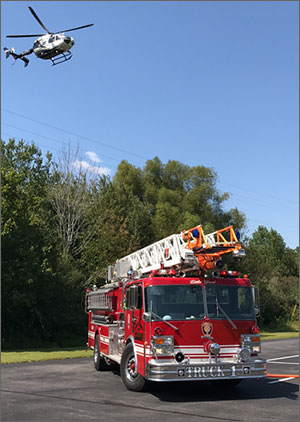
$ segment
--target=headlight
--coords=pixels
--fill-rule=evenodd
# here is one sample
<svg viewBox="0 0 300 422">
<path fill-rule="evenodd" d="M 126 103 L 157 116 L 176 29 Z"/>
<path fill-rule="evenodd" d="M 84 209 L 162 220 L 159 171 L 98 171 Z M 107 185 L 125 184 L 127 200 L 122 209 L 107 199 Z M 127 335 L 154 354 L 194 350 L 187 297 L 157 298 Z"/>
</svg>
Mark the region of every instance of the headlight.
<svg viewBox="0 0 300 422">
<path fill-rule="evenodd" d="M 251 350 L 248 348 L 241 348 L 240 350 L 239 348 L 238 354 L 239 358 L 241 361 L 245 361 L 249 359 L 251 355 Z"/>
<path fill-rule="evenodd" d="M 250 349 L 251 351 L 251 353 L 259 353 L 261 352 L 260 335 L 256 334 L 244 334 L 246 335 L 241 335 L 241 344 L 242 348 L 245 347 Z"/>
<path fill-rule="evenodd" d="M 166 337 L 164 343 L 166 345 L 173 345 L 173 337 Z"/>
<path fill-rule="evenodd" d="M 173 336 L 154 336 L 152 340 L 152 345 L 154 353 L 158 355 L 169 355 L 174 353 L 174 340 Z"/>
</svg>

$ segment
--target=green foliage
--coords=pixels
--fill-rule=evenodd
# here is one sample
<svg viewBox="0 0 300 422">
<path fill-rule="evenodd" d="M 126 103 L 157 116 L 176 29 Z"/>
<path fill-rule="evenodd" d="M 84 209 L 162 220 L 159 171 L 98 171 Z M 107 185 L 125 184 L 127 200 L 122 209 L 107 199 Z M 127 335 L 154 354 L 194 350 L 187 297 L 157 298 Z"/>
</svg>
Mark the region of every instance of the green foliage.
<svg viewBox="0 0 300 422">
<path fill-rule="evenodd" d="M 50 154 L 43 158 L 40 150 L 34 145 L 12 140 L 6 143 L 1 142 L 2 212 L 2 347 L 7 348 L 37 347 L 42 344 L 71 345 L 77 339 L 84 339 L 86 335 L 86 316 L 84 312 L 84 289 L 94 284 L 102 284 L 106 277 L 107 266 L 124 256 L 171 234 L 202 224 L 205 234 L 232 224 L 240 232 L 245 228 L 246 217 L 236 208 L 225 212 L 223 205 L 228 197 L 228 193 L 220 193 L 216 187 L 217 175 L 213 169 L 202 166 L 190 167 L 172 159 L 164 165 L 158 157 L 147 161 L 142 170 L 125 161 L 121 162 L 113 179 L 103 176 L 91 180 L 85 172 L 72 172 L 70 160 L 65 161 L 65 169 L 59 171 Z M 296 319 L 298 311 L 298 251 L 287 248 L 281 236 L 274 230 L 260 226 L 246 244 L 247 257 L 237 264 L 231 257 L 226 257 L 227 265 L 248 274 L 261 290 L 262 325 Z"/>
<path fill-rule="evenodd" d="M 148 160 L 143 170 L 138 169 L 124 161 L 121 162 L 114 177 L 114 183 L 120 184 L 125 191 L 132 193 L 148 206 L 152 217 L 152 227 L 155 241 L 172 234 L 180 232 L 183 228 L 190 228 L 199 224 L 212 230 L 232 224 L 241 231 L 245 226 L 245 216 L 241 213 L 236 208 L 227 212 L 223 211 L 223 204 L 228 198 L 228 193 L 221 194 L 216 187 L 217 176 L 213 169 L 202 166 L 190 167 L 174 160 L 170 160 L 165 166 L 156 156 L 153 160 Z"/>
<path fill-rule="evenodd" d="M 243 262 L 243 268 L 251 278 L 262 279 L 271 275 L 282 274 L 286 276 L 298 276 L 299 270 L 298 256 L 297 251 L 286 247 L 285 243 L 281 235 L 275 230 L 271 228 L 270 230 L 263 226 L 259 226 L 247 243 L 246 250 L 247 254 Z"/>
<path fill-rule="evenodd" d="M 51 212 L 46 197 L 46 191 L 50 178 L 51 156 L 47 157 L 47 162 L 43 164 L 40 151 L 33 145 L 27 145 L 20 141 L 17 145 L 14 140 L 10 140 L 7 145 L 1 144 L 2 166 L 1 170 L 2 186 L 2 266 L 4 270 L 2 284 L 2 297 L 7 298 L 3 302 L 2 310 L 3 332 L 4 339 L 9 339 L 11 327 L 17 327 L 21 337 L 31 334 L 32 336 L 47 332 L 50 323 L 46 316 L 51 304 L 48 286 L 52 284 L 57 270 L 57 259 L 54 245 L 49 239 L 51 235 L 46 228 Z"/>
<path fill-rule="evenodd" d="M 66 305 L 66 300 L 72 300 L 72 291 L 70 295 L 65 280 L 65 273 L 62 265 L 57 234 L 53 227 L 54 214 L 48 196 L 48 188 L 52 181 L 51 171 L 52 167 L 51 156 L 47 156 L 44 163 L 41 153 L 34 144 L 26 145 L 22 140 L 18 143 L 11 139 L 6 145 L 1 141 L 1 150 L 2 166 L 1 170 L 2 186 L 2 266 L 3 270 L 2 281 L 2 344 L 3 348 L 13 344 L 19 347 L 26 345 L 62 339 L 69 329 L 65 315 L 69 310 Z"/>
<path fill-rule="evenodd" d="M 89 279 L 94 274 L 104 278 L 106 275 L 108 265 L 113 263 L 118 259 L 134 251 L 147 245 L 152 238 L 152 232 L 150 216 L 150 207 L 142 202 L 139 197 L 134 195 L 128 187 L 124 188 L 124 183 L 118 181 L 118 178 L 112 182 L 106 177 L 102 176 L 93 184 L 92 188 L 93 202 L 87 212 L 87 220 L 95 222 L 93 234 L 84 247 L 81 254 L 82 264 L 88 269 Z"/>
<path fill-rule="evenodd" d="M 275 325 L 285 320 L 288 322 L 292 317 L 297 318 L 296 313 L 292 314 L 294 307 L 299 305 L 298 277 L 299 275 L 299 264 L 297 251 L 286 247 L 284 240 L 278 232 L 271 228 L 269 231 L 265 226 L 260 226 L 253 234 L 246 247 L 246 257 L 240 262 L 240 270 L 248 275 L 252 281 L 259 287 L 261 307 L 261 324 L 265 326 Z"/>
<path fill-rule="evenodd" d="M 124 160 L 118 165 L 118 170 L 114 178 L 114 182 L 124 187 L 127 191 L 141 199 L 144 195 L 144 183 L 141 170 L 135 167 Z"/>
</svg>

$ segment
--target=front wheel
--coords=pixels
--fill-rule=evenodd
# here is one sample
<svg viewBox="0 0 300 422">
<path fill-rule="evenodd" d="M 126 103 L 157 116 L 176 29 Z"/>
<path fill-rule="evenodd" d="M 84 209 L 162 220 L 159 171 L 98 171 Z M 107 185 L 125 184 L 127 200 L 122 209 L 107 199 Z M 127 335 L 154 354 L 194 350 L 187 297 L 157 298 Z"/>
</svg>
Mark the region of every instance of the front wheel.
<svg viewBox="0 0 300 422">
<path fill-rule="evenodd" d="M 93 357 L 94 361 L 94 366 L 97 371 L 106 371 L 109 369 L 109 365 L 106 360 L 105 358 L 100 355 L 100 346 L 98 333 L 95 338 L 94 347 L 94 353 Z"/>
<path fill-rule="evenodd" d="M 125 348 L 122 357 L 121 361 L 120 368 L 121 375 L 123 382 L 128 390 L 137 391 L 142 391 L 145 387 L 146 382 L 144 378 L 137 372 L 136 367 L 136 360 L 132 344 L 128 344 Z"/>
</svg>

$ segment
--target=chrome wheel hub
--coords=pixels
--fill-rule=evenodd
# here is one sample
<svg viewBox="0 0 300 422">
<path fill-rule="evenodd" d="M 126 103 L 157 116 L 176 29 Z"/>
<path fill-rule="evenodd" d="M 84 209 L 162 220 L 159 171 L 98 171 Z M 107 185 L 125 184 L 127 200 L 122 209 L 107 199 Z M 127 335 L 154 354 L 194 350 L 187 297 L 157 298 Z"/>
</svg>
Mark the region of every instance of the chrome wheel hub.
<svg viewBox="0 0 300 422">
<path fill-rule="evenodd" d="M 126 367 L 126 375 L 129 380 L 134 380 L 136 377 L 137 376 L 136 369 L 135 357 L 133 356 L 131 356 L 128 360 Z"/>
</svg>

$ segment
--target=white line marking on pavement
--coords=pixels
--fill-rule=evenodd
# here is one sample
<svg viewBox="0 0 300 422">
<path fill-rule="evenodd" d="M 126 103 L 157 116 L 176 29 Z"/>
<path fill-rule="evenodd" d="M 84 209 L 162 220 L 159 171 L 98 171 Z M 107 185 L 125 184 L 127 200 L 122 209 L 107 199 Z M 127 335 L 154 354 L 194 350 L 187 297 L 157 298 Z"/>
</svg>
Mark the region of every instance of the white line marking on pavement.
<svg viewBox="0 0 300 422">
<path fill-rule="evenodd" d="M 294 377 L 287 377 L 289 378 L 284 378 L 269 382 L 269 384 L 278 383 L 278 382 L 282 382 L 293 379 L 297 379 Z"/>
<path fill-rule="evenodd" d="M 280 364 L 293 365 L 299 365 L 298 361 L 297 363 L 287 362 L 272 362 L 266 361 L 268 362 L 272 364 L 272 363 L 276 364 Z"/>
<path fill-rule="evenodd" d="M 275 358 L 269 359 L 266 361 L 269 362 L 279 360 L 288 359 L 292 358 L 299 357 L 299 353 L 298 355 L 288 356 Z"/>
</svg>

